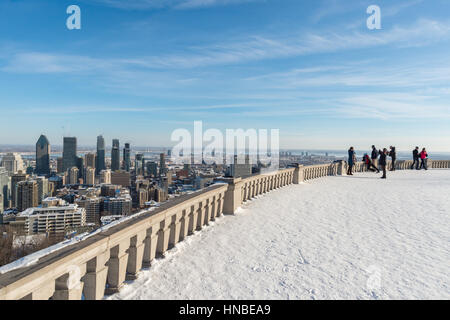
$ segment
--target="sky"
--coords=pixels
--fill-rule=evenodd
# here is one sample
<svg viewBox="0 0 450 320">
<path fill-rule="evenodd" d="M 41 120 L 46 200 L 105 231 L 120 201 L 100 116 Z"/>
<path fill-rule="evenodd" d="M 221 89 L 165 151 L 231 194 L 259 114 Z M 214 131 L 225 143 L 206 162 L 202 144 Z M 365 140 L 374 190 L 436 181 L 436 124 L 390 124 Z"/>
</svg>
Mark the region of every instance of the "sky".
<svg viewBox="0 0 450 320">
<path fill-rule="evenodd" d="M 426 146 L 429 150 L 450 151 L 450 2 L 446 0 L 351 0 L 126 0 L 1 0 L 0 5 L 0 144 L 35 144 L 40 134 L 46 134 L 51 144 L 62 145 L 62 136 L 77 136 L 79 145 L 95 145 L 97 135 L 103 134 L 109 147 L 114 137 L 140 146 L 169 146 L 172 130 L 183 128 L 193 131 L 193 121 L 203 121 L 204 129 L 280 129 L 280 148 L 305 149 L 347 149 L 351 145 L 358 149 L 369 149 L 372 144 L 383 146 L 396 145 L 398 150 L 411 150 L 415 145 Z M 78 5 L 81 10 L 81 30 L 69 30 L 66 25 L 69 5 Z M 381 29 L 370 30 L 365 21 L 371 16 L 365 11 L 372 4 L 381 8 Z"/>
</svg>

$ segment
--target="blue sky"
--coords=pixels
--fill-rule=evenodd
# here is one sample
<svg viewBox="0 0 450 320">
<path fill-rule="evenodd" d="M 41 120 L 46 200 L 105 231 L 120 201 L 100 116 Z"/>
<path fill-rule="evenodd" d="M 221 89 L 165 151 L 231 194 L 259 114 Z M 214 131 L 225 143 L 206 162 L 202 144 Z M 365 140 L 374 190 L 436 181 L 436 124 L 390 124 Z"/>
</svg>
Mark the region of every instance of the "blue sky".
<svg viewBox="0 0 450 320">
<path fill-rule="evenodd" d="M 337 0 L 302 1 L 291 0 L 2 0 L 0 6 L 0 143 L 34 144 L 41 133 L 45 133 L 52 144 L 62 144 L 62 135 L 77 136 L 81 145 L 94 145 L 98 134 L 104 135 L 108 145 L 114 137 L 141 146 L 169 146 L 171 132 L 178 128 L 193 129 L 193 120 L 202 120 L 205 128 L 280 129 L 281 148 L 315 149 L 342 149 L 352 145 L 359 149 L 367 149 L 371 144 L 396 146 L 407 151 L 417 144 L 438 151 L 450 151 L 450 2 L 446 0 L 351 1 Z M 73 3 L 81 8 L 82 30 L 66 29 L 66 8 Z M 381 8 L 382 30 L 368 30 L 366 8 L 373 3 Z"/>
</svg>

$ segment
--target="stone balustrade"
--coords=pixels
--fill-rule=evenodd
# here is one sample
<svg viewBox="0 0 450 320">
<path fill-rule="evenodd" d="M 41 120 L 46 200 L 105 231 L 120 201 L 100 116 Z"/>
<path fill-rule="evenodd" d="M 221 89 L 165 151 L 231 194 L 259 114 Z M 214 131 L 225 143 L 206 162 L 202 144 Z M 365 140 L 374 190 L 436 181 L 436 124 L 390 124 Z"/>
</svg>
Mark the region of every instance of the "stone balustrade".
<svg viewBox="0 0 450 320">
<path fill-rule="evenodd" d="M 0 300 L 16 300 L 21 299 L 44 300 L 50 299 L 59 300 L 78 300 L 83 297 L 88 300 L 101 299 L 104 295 L 118 292 L 126 280 L 136 279 L 140 270 L 144 267 L 149 267 L 154 259 L 159 256 L 163 256 L 167 250 L 186 238 L 190 234 L 206 225 L 220 216 L 223 212 L 225 194 L 228 188 L 227 184 L 217 184 L 193 194 L 176 198 L 153 211 L 144 212 L 139 215 L 79 242 L 60 249 L 43 257 L 32 265 L 0 274 Z"/>
<path fill-rule="evenodd" d="M 163 204 L 155 210 L 144 212 L 79 242 L 60 249 L 47 255 L 30 265 L 0 274 L 0 300 L 16 300 L 21 299 L 44 300 L 50 299 L 59 300 L 96 300 L 119 291 L 126 280 L 132 280 L 137 278 L 141 269 L 150 267 L 155 258 L 163 257 L 168 250 L 223 214 L 234 214 L 237 208 L 244 202 L 275 189 L 327 176 L 346 175 L 347 163 L 342 161 L 337 163 L 309 166 L 298 165 L 274 172 L 242 178 L 224 178 L 222 182 L 190 195 L 181 196 Z M 428 160 L 428 168 L 450 168 L 450 161 L 434 161 Z M 412 161 L 396 161 L 396 169 L 411 169 Z M 365 163 L 359 162 L 355 165 L 355 172 L 367 171 Z"/>
</svg>

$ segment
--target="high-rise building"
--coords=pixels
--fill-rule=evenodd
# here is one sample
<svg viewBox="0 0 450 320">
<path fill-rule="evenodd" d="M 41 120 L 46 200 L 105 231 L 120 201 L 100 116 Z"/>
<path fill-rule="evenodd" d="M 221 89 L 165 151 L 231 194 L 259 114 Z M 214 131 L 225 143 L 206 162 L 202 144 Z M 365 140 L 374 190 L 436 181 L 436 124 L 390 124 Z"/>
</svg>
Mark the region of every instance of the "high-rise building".
<svg viewBox="0 0 450 320">
<path fill-rule="evenodd" d="M 77 167 L 79 164 L 77 154 L 77 138 L 75 137 L 64 137 L 63 142 L 63 166 L 62 171 L 64 172 L 73 167 Z"/>
<path fill-rule="evenodd" d="M 135 172 L 136 176 L 139 175 L 144 175 L 144 161 L 145 163 L 144 157 L 142 153 L 136 153 L 135 158 Z"/>
<path fill-rule="evenodd" d="M 129 172 L 130 171 L 131 163 L 131 150 L 130 145 L 129 143 L 125 143 L 125 146 L 123 150 L 123 161 L 124 163 L 123 168 L 124 170 Z"/>
<path fill-rule="evenodd" d="M 57 173 L 62 173 L 64 171 L 63 168 L 63 159 L 62 157 L 58 157 L 57 160 Z"/>
<path fill-rule="evenodd" d="M 23 229 L 27 235 L 40 234 L 63 234 L 66 232 L 66 228 L 75 228 L 85 226 L 86 222 L 86 212 L 84 208 L 82 208 L 75 204 L 68 204 L 64 201 L 60 199 L 49 198 L 44 200 L 42 207 L 37 207 L 29 208 L 14 217 L 14 226 L 23 228 Z"/>
<path fill-rule="evenodd" d="M 69 172 L 68 173 L 68 183 L 69 185 L 73 185 L 78 184 L 79 170 L 78 168 L 74 166 L 75 167 L 70 168 Z"/>
<path fill-rule="evenodd" d="M 100 174 L 100 183 L 103 184 L 111 184 L 111 180 L 112 174 L 111 170 L 107 169 L 108 170 L 102 170 Z"/>
<path fill-rule="evenodd" d="M 45 177 L 38 177 L 34 180 L 36 180 L 38 187 L 38 204 L 41 204 L 43 200 L 49 196 L 49 182 L 47 178 Z"/>
<path fill-rule="evenodd" d="M 17 198 L 18 198 L 17 190 L 17 186 L 19 182 L 24 181 L 27 179 L 28 175 L 20 171 L 16 174 L 13 174 L 11 177 L 11 205 L 12 207 L 17 208 L 18 206 Z"/>
<path fill-rule="evenodd" d="M 147 174 L 151 176 L 156 177 L 158 173 L 157 168 L 158 167 L 156 162 L 147 162 L 146 167 L 147 165 Z"/>
<path fill-rule="evenodd" d="M 165 155 L 166 154 L 162 153 L 160 155 L 160 176 L 165 174 L 166 172 Z"/>
<path fill-rule="evenodd" d="M 18 153 L 7 153 L 7 154 L 3 156 L 1 164 L 2 168 L 3 167 L 8 171 L 9 175 L 13 175 L 19 171 L 23 171 L 24 170 L 24 166 L 22 158 L 20 154 Z"/>
<path fill-rule="evenodd" d="M 4 211 L 4 206 L 3 195 L 4 194 L 0 193 L 0 224 L 3 223 L 2 219 L 3 217 L 2 218 L 2 214 Z"/>
<path fill-rule="evenodd" d="M 38 206 L 38 185 L 37 181 L 33 180 L 28 180 L 26 181 L 22 181 L 18 183 L 17 188 L 17 208 L 19 211 L 23 211 L 29 208 L 36 207 Z"/>
<path fill-rule="evenodd" d="M 89 167 L 95 169 L 96 167 L 96 154 L 94 153 L 86 153 L 84 157 L 84 164 L 87 169 Z"/>
<path fill-rule="evenodd" d="M 0 194 L 2 194 L 3 206 L 5 209 L 10 207 L 10 202 L 9 204 L 10 199 L 11 187 L 11 180 L 9 176 L 8 172 L 4 167 L 0 167 Z"/>
<path fill-rule="evenodd" d="M 86 170 L 85 184 L 90 185 L 94 185 L 95 183 L 95 169 L 90 167 L 87 167 Z"/>
<path fill-rule="evenodd" d="M 111 169 L 112 171 L 116 171 L 120 169 L 120 144 L 118 139 L 113 139 L 112 143 L 111 158 Z"/>
<path fill-rule="evenodd" d="M 36 173 L 39 175 L 44 175 L 49 176 L 50 174 L 50 144 L 46 136 L 45 135 L 41 135 L 38 140 L 36 144 Z"/>
<path fill-rule="evenodd" d="M 97 160 L 97 164 L 95 168 L 96 169 L 96 173 L 97 175 L 100 174 L 101 171 L 106 169 L 105 158 L 105 141 L 102 135 L 99 135 L 97 138 Z"/>
<path fill-rule="evenodd" d="M 97 197 L 89 197 L 83 196 L 82 198 L 75 200 L 75 204 L 80 208 L 84 208 L 86 212 L 86 223 L 91 223 L 100 224 L 100 215 L 101 199 Z M 95 174 L 95 169 L 94 172 Z"/>
<path fill-rule="evenodd" d="M 111 183 L 115 185 L 119 185 L 123 187 L 129 187 L 131 184 L 130 173 L 126 171 L 120 170 L 111 173 Z"/>
<path fill-rule="evenodd" d="M 105 198 L 103 204 L 103 209 L 105 214 L 110 215 L 121 215 L 125 216 L 130 214 L 131 213 L 132 205 L 132 199 L 130 195 L 128 194 L 123 194 L 116 197 Z"/>
</svg>

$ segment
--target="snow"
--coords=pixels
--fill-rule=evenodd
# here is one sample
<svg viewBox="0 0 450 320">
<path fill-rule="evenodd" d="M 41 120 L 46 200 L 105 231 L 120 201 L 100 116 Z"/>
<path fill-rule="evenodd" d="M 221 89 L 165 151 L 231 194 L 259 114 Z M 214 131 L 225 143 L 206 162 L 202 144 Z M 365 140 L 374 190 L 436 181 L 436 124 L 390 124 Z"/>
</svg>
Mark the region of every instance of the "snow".
<svg viewBox="0 0 450 320">
<path fill-rule="evenodd" d="M 61 242 L 51 246 L 28 255 L 16 260 L 15 261 L 4 266 L 0 267 L 0 275 L 10 271 L 21 268 L 25 267 L 30 266 L 38 262 L 39 259 L 49 254 L 68 246 L 83 240 L 88 236 L 88 233 L 84 233 L 69 239 Z"/>
<path fill-rule="evenodd" d="M 379 179 L 379 175 L 371 173 L 322 178 L 276 190 L 244 204 L 235 215 L 223 217 L 168 251 L 165 258 L 157 261 L 151 268 L 143 271 L 138 279 L 125 285 L 120 293 L 110 296 L 106 299 L 450 299 L 450 223 L 450 170 L 414 171 L 389 172 L 387 180 Z"/>
<path fill-rule="evenodd" d="M 119 224 L 130 220 L 138 217 L 143 214 L 147 213 L 156 209 L 156 206 L 139 212 L 135 214 L 129 216 L 125 216 L 108 224 L 98 228 L 90 233 L 83 233 L 72 238 L 61 242 L 47 248 L 40 250 L 29 255 L 25 256 L 10 263 L 6 265 L 0 267 L 0 275 L 5 273 L 13 270 L 30 266 L 38 262 L 38 260 L 44 257 L 49 254 L 66 247 L 87 239 L 99 233 L 107 230 Z"/>
</svg>

